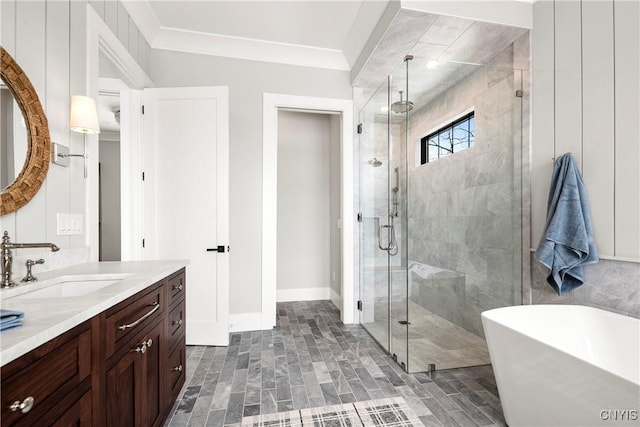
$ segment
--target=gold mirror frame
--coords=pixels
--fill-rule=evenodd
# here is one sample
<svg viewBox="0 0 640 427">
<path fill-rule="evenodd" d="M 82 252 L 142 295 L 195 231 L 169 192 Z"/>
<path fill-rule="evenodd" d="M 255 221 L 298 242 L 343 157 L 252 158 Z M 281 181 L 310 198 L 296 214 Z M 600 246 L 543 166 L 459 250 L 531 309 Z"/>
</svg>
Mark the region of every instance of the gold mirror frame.
<svg viewBox="0 0 640 427">
<path fill-rule="evenodd" d="M 22 170 L 13 183 L 0 194 L 0 215 L 4 215 L 15 211 L 28 203 L 40 189 L 46 177 L 49 166 L 50 152 L 50 138 L 47 119 L 37 94 L 26 74 L 4 48 L 0 45 L 0 76 L 9 89 L 20 108 L 25 121 L 25 125 L 27 129 L 27 141 L 28 145 L 25 164 Z"/>
</svg>

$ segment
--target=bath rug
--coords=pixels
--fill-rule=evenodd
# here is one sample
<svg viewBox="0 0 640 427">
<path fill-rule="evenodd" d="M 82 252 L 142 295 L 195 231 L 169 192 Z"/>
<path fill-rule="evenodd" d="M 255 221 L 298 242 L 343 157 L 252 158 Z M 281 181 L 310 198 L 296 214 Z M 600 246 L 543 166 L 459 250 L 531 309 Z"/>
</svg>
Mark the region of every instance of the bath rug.
<svg viewBox="0 0 640 427">
<path fill-rule="evenodd" d="M 318 407 L 292 411 L 244 417 L 242 421 L 242 426 L 263 427 L 371 427 L 375 426 L 384 427 L 410 427 L 423 425 L 402 397 L 379 399 L 338 405 Z"/>
<path fill-rule="evenodd" d="M 303 427 L 361 427 L 362 423 L 352 403 L 347 404 L 310 408 L 300 410 Z"/>
<path fill-rule="evenodd" d="M 417 426 L 422 426 L 422 423 L 409 407 L 405 400 L 401 396 L 396 398 L 382 399 L 371 401 L 355 402 L 354 405 L 362 421 L 364 426 L 406 427 Z"/>
<path fill-rule="evenodd" d="M 301 427 L 302 425 L 299 410 L 284 412 L 274 413 L 244 417 L 242 420 L 242 426 L 262 427 Z"/>
</svg>

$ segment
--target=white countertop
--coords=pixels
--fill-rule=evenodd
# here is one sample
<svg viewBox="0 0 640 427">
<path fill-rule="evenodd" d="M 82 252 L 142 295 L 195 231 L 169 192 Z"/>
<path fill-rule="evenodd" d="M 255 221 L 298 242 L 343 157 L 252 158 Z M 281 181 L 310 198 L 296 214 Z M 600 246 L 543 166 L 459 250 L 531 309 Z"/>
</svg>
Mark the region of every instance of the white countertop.
<svg viewBox="0 0 640 427">
<path fill-rule="evenodd" d="M 0 307 L 4 309 L 15 310 L 24 312 L 23 326 L 6 330 L 0 332 L 0 366 L 3 366 L 122 301 L 186 266 L 189 262 L 178 260 L 166 261 L 98 262 L 76 265 L 62 269 L 36 274 L 38 281 L 32 284 L 20 284 L 14 288 L 0 289 Z M 82 279 L 84 275 L 88 280 L 97 275 L 121 279 L 114 284 L 83 296 L 39 299 L 21 298 L 20 295 L 48 286 L 67 276 L 71 277 L 75 280 Z"/>
</svg>

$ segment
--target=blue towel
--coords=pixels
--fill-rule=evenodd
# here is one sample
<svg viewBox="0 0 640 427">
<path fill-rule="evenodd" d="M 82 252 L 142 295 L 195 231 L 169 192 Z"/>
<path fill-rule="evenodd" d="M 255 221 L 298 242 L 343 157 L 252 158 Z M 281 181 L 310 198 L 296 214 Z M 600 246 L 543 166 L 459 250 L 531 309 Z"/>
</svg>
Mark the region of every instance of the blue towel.
<svg viewBox="0 0 640 427">
<path fill-rule="evenodd" d="M 584 183 L 572 155 L 568 153 L 563 155 L 556 160 L 552 177 L 549 196 L 545 229 L 534 257 L 550 270 L 547 281 L 559 295 L 576 288 L 584 283 L 583 265 L 590 264 L 598 262 L 598 255 L 594 240 L 588 199 Z"/>
<path fill-rule="evenodd" d="M 0 309 L 0 331 L 16 327 L 22 326 L 22 322 L 21 320 L 24 316 L 24 312 L 10 310 Z"/>
</svg>

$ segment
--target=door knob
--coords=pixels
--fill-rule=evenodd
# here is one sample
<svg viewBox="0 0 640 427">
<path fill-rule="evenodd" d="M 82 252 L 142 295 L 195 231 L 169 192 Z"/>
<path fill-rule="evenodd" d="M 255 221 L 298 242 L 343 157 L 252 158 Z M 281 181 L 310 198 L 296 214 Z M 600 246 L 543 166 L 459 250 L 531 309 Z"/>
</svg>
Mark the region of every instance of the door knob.
<svg viewBox="0 0 640 427">
<path fill-rule="evenodd" d="M 207 248 L 206 250 L 209 252 L 215 252 L 224 253 L 225 251 L 225 247 L 224 245 L 220 245 L 215 248 Z"/>
</svg>

